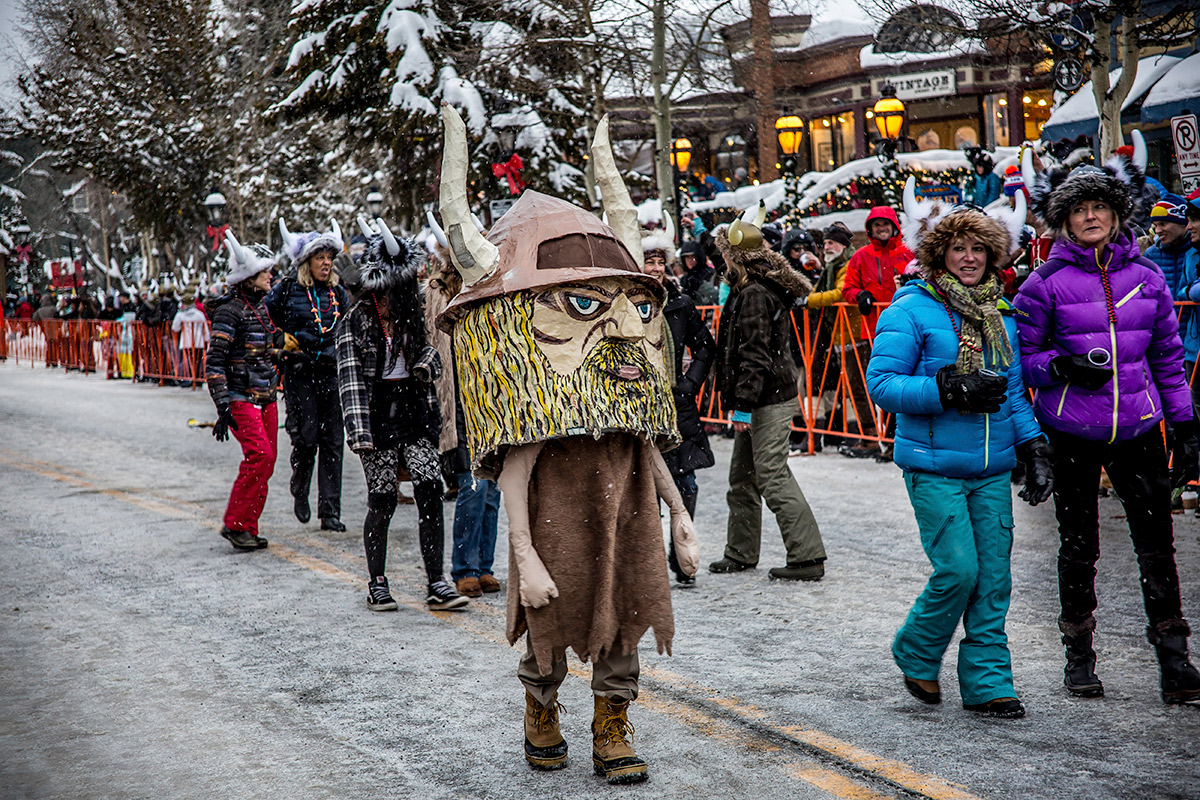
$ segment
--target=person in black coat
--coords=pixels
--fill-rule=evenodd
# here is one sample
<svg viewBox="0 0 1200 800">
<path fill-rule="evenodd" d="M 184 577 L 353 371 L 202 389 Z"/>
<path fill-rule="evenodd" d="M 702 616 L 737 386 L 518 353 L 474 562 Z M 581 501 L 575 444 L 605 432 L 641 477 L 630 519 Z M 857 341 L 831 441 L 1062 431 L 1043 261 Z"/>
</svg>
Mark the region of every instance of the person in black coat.
<svg viewBox="0 0 1200 800">
<path fill-rule="evenodd" d="M 333 267 L 333 259 L 343 250 L 340 234 L 335 233 L 310 233 L 294 236 L 286 244 L 298 268 L 273 286 L 265 301 L 272 320 L 285 334 L 284 363 L 284 393 L 287 411 L 285 425 L 292 442 L 290 491 L 293 496 L 295 517 L 304 524 L 311 519 L 309 494 L 315 466 L 318 473 L 318 513 L 322 530 L 346 531 L 340 519 L 344 430 L 338 387 L 335 327 L 348 307 L 348 298 Z"/>
<path fill-rule="evenodd" d="M 662 454 L 689 514 L 694 518 L 698 491 L 694 470 L 713 466 L 715 461 L 700 415 L 697 398 L 704 384 L 716 354 L 716 345 L 708 327 L 697 310 L 692 298 L 682 292 L 673 276 L 668 277 L 668 266 L 674 266 L 675 258 L 672 240 L 661 234 L 643 237 L 644 272 L 662 280 L 667 292 L 667 299 L 663 311 L 669 334 L 668 366 L 673 368 L 671 374 L 678 426 L 682 441 L 678 447 Z M 677 560 L 673 541 L 670 542 L 668 562 L 678 584 L 687 586 L 695 583 L 695 577 L 683 573 Z M 690 352 L 691 359 L 685 372 L 684 367 L 685 349 Z"/>
</svg>

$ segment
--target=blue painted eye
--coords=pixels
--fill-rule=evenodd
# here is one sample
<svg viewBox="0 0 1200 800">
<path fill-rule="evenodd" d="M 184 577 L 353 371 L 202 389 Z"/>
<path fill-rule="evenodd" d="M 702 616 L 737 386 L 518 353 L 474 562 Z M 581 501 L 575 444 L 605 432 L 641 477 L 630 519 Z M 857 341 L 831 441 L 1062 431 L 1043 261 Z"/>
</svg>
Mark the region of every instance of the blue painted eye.
<svg viewBox="0 0 1200 800">
<path fill-rule="evenodd" d="M 594 298 L 580 295 L 568 295 L 567 300 L 571 308 L 584 318 L 588 318 L 594 316 L 604 309 L 600 301 Z"/>
<path fill-rule="evenodd" d="M 649 322 L 653 313 L 653 305 L 649 301 L 636 304 L 635 306 L 643 322 Z"/>
</svg>

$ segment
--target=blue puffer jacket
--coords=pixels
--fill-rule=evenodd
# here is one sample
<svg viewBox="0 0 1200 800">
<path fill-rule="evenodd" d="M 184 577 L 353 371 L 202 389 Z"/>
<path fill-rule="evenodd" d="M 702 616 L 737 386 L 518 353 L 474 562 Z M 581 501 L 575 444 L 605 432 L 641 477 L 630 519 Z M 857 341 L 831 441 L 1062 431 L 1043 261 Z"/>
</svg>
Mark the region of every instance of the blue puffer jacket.
<svg viewBox="0 0 1200 800">
<path fill-rule="evenodd" d="M 891 306 L 881 314 L 866 377 L 867 387 L 872 400 L 885 410 L 898 414 L 893 461 L 904 470 L 931 473 L 954 478 L 985 478 L 1012 470 L 1017 464 L 1016 445 L 1042 436 L 1024 388 L 1017 344 L 1016 324 L 1011 315 L 1006 317 L 1005 326 L 1015 357 L 1007 369 L 1008 397 L 998 414 L 962 414 L 956 409 L 945 410 L 941 403 L 935 377 L 940 368 L 956 363 L 960 340 L 954 326 L 961 328 L 961 318 L 955 311 L 953 325 L 938 291 L 923 280 L 911 281 L 895 294 Z M 1011 306 L 1001 300 L 1001 310 L 1011 312 Z"/>
</svg>

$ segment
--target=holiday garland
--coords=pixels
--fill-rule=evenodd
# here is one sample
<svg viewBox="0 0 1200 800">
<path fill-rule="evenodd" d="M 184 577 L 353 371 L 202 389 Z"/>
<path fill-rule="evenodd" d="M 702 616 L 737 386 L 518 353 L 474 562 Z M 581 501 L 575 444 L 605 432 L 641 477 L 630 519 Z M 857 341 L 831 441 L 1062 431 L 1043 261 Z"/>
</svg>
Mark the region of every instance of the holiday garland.
<svg viewBox="0 0 1200 800">
<path fill-rule="evenodd" d="M 909 174 L 917 176 L 918 184 L 941 183 L 963 189 L 973 174 L 972 168 L 962 167 L 934 171 L 918 169 L 900 171 L 898 162 L 891 160 L 882 165 L 882 176 L 858 176 L 805 205 L 801 205 L 804 191 L 811 182 L 802 185 L 801 178 L 790 177 L 785 182 L 785 196 L 784 207 L 790 209 L 781 217 L 784 223 L 802 224 L 804 218 L 883 205 L 900 208 L 904 185 Z"/>
</svg>

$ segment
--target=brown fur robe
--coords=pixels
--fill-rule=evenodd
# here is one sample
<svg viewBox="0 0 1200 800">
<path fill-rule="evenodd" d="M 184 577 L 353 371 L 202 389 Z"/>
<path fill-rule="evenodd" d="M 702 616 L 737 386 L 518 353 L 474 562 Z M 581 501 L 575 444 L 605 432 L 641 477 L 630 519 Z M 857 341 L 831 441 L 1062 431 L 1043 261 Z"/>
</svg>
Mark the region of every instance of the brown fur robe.
<svg viewBox="0 0 1200 800">
<path fill-rule="evenodd" d="M 656 489 L 650 463 L 652 444 L 633 434 L 613 433 L 601 437 L 575 436 L 547 441 L 539 455 L 531 478 L 529 506 L 532 542 L 560 593 L 543 608 L 534 609 L 520 605 L 518 567 L 510 546 L 506 634 L 511 645 L 528 629 L 540 673 L 547 674 L 570 646 L 584 662 L 612 650 L 630 654 L 647 629 L 653 627 L 658 651 L 670 653 L 674 625 Z"/>
</svg>

